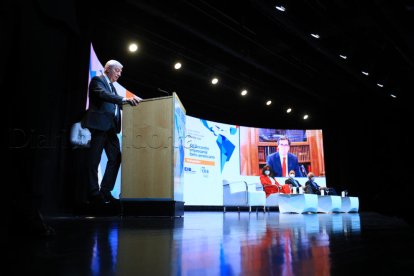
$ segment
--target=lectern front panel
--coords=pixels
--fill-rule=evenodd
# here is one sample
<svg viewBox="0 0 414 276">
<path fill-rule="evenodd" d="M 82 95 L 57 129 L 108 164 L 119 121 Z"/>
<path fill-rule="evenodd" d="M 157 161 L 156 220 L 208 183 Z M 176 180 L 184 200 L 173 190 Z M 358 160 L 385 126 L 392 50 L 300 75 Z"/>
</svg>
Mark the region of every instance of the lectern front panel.
<svg viewBox="0 0 414 276">
<path fill-rule="evenodd" d="M 173 199 L 173 109 L 173 101 L 172 97 L 165 97 L 144 101 L 135 107 L 125 106 L 123 113 L 122 161 L 122 176 L 121 199 Z"/>
</svg>

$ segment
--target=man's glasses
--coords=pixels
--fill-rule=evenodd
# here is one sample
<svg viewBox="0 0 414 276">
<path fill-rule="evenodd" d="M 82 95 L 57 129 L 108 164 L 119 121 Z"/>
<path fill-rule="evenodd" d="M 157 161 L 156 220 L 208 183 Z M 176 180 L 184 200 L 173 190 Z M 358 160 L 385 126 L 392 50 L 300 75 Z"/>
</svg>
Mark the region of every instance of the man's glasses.
<svg viewBox="0 0 414 276">
<path fill-rule="evenodd" d="M 277 146 L 283 147 L 281 146 L 285 147 L 288 147 L 290 145 L 286 144 L 281 144 Z"/>
</svg>

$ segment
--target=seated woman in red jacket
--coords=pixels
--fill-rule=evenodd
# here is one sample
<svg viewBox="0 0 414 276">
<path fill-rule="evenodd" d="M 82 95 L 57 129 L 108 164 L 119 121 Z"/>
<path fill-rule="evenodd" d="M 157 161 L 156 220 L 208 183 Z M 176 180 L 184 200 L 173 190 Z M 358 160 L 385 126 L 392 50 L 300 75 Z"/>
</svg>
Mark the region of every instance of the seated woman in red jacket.
<svg viewBox="0 0 414 276">
<path fill-rule="evenodd" d="M 288 184 L 280 185 L 277 181 L 273 176 L 273 173 L 271 169 L 268 165 L 265 165 L 262 170 L 262 174 L 260 176 L 260 180 L 267 197 L 271 194 L 276 193 L 281 193 L 290 194 L 290 187 Z"/>
</svg>

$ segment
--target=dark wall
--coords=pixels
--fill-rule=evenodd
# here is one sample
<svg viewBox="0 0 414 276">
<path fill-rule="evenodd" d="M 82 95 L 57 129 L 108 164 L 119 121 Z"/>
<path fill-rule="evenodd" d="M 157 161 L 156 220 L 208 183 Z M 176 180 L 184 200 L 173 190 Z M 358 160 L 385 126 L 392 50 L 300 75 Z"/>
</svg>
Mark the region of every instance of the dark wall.
<svg viewBox="0 0 414 276">
<path fill-rule="evenodd" d="M 5 1 L 4 6 L 6 27 L 2 39 L 5 43 L 3 51 L 6 62 L 1 81 L 9 87 L 7 95 L 9 99 L 7 106 L 8 152 L 10 163 L 7 171 L 13 181 L 9 184 L 12 197 L 12 207 L 27 204 L 41 204 L 41 208 L 47 213 L 55 213 L 67 210 L 71 200 L 67 197 L 73 190 L 70 173 L 73 151 L 69 148 L 68 138 L 70 125 L 81 117 L 85 104 L 89 56 L 89 41 L 85 22 L 80 21 L 76 1 L 60 1 L 57 5 L 52 1 L 37 1 Z M 85 5 L 83 9 L 89 9 Z"/>
<path fill-rule="evenodd" d="M 409 133 L 413 122 L 408 103 L 394 101 L 384 98 L 383 101 L 374 101 L 370 99 L 352 100 L 326 113 L 330 115 L 325 125 L 324 138 L 326 153 L 327 175 L 329 183 L 338 189 L 345 188 L 349 190 L 350 194 L 359 196 L 361 210 L 368 211 L 376 211 L 401 217 L 411 221 L 410 212 L 414 210 L 410 203 L 412 199 L 411 187 L 413 182 L 410 157 L 414 156 Z"/>
</svg>

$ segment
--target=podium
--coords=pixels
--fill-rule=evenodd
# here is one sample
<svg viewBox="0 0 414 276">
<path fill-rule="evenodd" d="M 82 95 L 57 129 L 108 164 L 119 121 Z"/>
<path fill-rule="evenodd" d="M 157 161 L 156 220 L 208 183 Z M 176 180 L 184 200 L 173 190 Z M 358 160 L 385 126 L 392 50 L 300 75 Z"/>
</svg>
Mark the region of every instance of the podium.
<svg viewBox="0 0 414 276">
<path fill-rule="evenodd" d="M 127 105 L 123 107 L 122 159 L 121 184 L 121 190 L 120 197 L 123 215 L 142 216 L 182 216 L 184 212 L 183 192 L 184 170 L 185 110 L 176 93 L 171 96 L 143 100 L 138 106 L 131 106 Z"/>
</svg>

